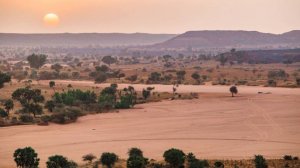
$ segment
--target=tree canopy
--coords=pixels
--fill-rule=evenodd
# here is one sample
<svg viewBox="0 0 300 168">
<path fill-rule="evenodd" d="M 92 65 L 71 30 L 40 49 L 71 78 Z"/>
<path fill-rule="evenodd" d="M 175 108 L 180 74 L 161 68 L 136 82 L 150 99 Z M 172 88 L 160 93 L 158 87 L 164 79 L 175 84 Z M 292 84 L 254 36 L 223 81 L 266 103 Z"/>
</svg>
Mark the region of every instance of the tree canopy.
<svg viewBox="0 0 300 168">
<path fill-rule="evenodd" d="M 27 59 L 29 63 L 31 68 L 35 68 L 38 69 L 44 65 L 47 59 L 47 55 L 41 54 L 31 54 L 33 55 L 29 55 L 27 58 Z"/>
</svg>

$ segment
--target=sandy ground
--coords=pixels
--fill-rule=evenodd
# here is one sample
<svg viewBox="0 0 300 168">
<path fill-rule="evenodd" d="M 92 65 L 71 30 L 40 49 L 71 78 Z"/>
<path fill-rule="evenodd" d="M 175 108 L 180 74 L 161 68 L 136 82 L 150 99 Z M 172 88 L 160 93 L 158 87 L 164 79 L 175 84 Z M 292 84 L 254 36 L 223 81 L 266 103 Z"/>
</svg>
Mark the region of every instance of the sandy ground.
<svg viewBox="0 0 300 168">
<path fill-rule="evenodd" d="M 218 86 L 179 86 L 179 92 L 203 92 L 198 99 L 167 101 L 138 105 L 134 109 L 124 110 L 114 113 L 107 113 L 82 117 L 74 124 L 65 125 L 35 126 L 36 125 L 0 128 L 0 168 L 14 167 L 13 154 L 15 148 L 31 146 L 39 153 L 42 168 L 48 156 L 55 154 L 61 154 L 81 164 L 81 158 L 83 154 L 92 153 L 99 157 L 102 152 L 108 151 L 117 153 L 121 158 L 126 158 L 128 147 L 138 147 L 142 149 L 147 157 L 161 160 L 163 152 L 167 149 L 173 147 L 182 149 L 186 152 L 193 152 L 200 158 L 223 159 L 241 159 L 251 157 L 255 154 L 263 154 L 270 158 L 277 158 L 285 154 L 300 155 L 300 89 L 252 87 L 239 87 L 240 93 L 238 97 L 232 98 L 228 92 L 228 87 Z M 170 91 L 173 86 L 163 85 L 155 85 L 156 91 Z M 146 85 L 133 85 L 137 90 L 142 89 Z M 267 92 L 272 92 L 272 94 L 257 94 L 258 91 Z M 84 85 L 93 83 L 85 82 Z"/>
</svg>

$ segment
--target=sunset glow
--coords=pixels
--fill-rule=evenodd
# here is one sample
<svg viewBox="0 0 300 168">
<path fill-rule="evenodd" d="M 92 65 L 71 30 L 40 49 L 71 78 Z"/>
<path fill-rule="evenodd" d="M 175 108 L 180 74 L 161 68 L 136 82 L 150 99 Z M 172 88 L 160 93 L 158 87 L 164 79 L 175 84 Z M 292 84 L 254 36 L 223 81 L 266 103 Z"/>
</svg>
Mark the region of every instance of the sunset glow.
<svg viewBox="0 0 300 168">
<path fill-rule="evenodd" d="M 50 14 L 46 14 L 43 19 L 45 25 L 48 26 L 57 26 L 59 23 L 59 18 L 56 14 L 52 13 L 48 13 Z"/>
</svg>

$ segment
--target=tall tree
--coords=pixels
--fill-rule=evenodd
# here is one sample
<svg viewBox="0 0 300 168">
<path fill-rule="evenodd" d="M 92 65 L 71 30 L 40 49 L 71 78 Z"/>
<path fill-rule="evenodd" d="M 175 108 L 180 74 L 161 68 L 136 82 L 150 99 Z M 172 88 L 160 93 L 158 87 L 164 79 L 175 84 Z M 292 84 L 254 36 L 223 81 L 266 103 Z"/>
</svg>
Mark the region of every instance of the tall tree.
<svg viewBox="0 0 300 168">
<path fill-rule="evenodd" d="M 47 55 L 41 54 L 31 54 L 33 55 L 29 55 L 27 58 L 27 59 L 29 63 L 31 68 L 33 68 L 38 69 L 44 65 L 47 59 Z"/>
<path fill-rule="evenodd" d="M 17 100 L 20 102 L 23 107 L 23 112 L 26 113 L 31 113 L 35 116 L 42 113 L 42 107 L 39 103 L 45 102 L 44 101 L 44 97 L 45 96 L 41 95 L 41 90 L 39 89 L 20 88 L 19 88 L 12 93 L 12 99 Z"/>
<path fill-rule="evenodd" d="M 103 62 L 109 65 L 109 66 L 117 61 L 114 57 L 110 56 L 105 56 L 102 58 L 102 62 Z"/>
</svg>

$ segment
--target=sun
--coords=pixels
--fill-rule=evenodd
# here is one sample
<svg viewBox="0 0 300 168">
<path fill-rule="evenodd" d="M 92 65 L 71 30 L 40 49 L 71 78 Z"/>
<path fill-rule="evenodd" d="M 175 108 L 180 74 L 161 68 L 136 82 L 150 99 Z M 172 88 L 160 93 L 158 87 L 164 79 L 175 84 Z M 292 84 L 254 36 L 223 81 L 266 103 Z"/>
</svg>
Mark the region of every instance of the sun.
<svg viewBox="0 0 300 168">
<path fill-rule="evenodd" d="M 53 13 L 49 13 L 45 15 L 43 19 L 45 25 L 48 26 L 57 26 L 59 23 L 59 19 L 58 15 L 57 15 Z"/>
</svg>

